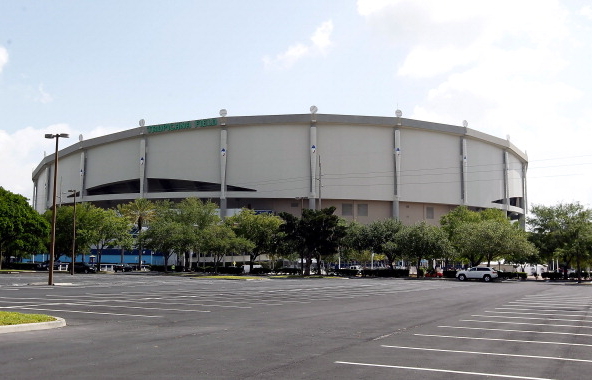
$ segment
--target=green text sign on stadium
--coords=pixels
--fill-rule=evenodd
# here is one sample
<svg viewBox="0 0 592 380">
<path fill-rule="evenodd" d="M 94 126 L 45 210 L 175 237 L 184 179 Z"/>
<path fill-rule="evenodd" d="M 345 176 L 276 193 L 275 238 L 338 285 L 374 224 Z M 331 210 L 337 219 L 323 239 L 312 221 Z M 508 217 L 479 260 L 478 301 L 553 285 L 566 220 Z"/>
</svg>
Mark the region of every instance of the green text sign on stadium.
<svg viewBox="0 0 592 380">
<path fill-rule="evenodd" d="M 146 127 L 148 133 L 152 133 L 165 132 L 188 129 L 204 127 L 213 126 L 217 125 L 217 118 L 212 118 L 210 119 L 206 119 L 173 123 L 164 124 L 149 126 Z"/>
</svg>

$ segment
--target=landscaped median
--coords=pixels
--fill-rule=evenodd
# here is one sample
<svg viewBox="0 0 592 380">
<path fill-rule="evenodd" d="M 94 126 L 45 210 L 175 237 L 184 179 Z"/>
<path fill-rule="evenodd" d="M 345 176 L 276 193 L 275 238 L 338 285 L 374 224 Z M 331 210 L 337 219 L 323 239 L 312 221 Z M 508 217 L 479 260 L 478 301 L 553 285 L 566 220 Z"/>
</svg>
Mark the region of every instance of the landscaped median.
<svg viewBox="0 0 592 380">
<path fill-rule="evenodd" d="M 66 326 L 66 321 L 62 318 L 39 314 L 26 314 L 14 312 L 8 312 L 0 311 L 0 333 L 6 333 L 24 331 L 41 330 L 61 327 Z"/>
</svg>

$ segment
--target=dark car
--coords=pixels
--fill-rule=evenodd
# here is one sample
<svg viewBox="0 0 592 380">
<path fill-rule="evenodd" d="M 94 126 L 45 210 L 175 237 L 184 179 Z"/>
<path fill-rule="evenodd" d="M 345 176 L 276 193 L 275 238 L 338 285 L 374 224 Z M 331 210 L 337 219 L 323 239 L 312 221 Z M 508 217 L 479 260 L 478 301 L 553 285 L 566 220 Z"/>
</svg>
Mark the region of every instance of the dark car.
<svg viewBox="0 0 592 380">
<path fill-rule="evenodd" d="M 95 266 L 85 262 L 81 262 L 79 263 L 75 263 L 74 265 L 74 269 L 75 273 L 96 273 L 97 271 Z"/>
<path fill-rule="evenodd" d="M 48 261 L 41 263 L 37 264 L 36 269 L 37 270 L 45 270 L 45 271 L 49 270 L 49 262 Z M 61 262 L 57 261 L 55 262 L 54 263 L 54 270 L 58 270 L 61 264 Z"/>
<path fill-rule="evenodd" d="M 133 269 L 131 265 L 127 264 L 115 264 L 113 267 L 114 272 L 119 272 L 117 271 L 126 272 L 131 272 Z"/>
</svg>

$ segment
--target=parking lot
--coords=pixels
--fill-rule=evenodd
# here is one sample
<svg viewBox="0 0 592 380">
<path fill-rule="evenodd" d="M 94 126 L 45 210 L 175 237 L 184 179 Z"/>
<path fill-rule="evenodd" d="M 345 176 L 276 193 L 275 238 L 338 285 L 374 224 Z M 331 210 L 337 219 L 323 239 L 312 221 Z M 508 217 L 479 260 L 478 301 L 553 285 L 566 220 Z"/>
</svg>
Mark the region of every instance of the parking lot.
<svg viewBox="0 0 592 380">
<path fill-rule="evenodd" d="M 233 280 L 199 279 L 146 274 L 122 273 L 107 275 L 57 275 L 54 286 L 46 286 L 47 275 L 37 274 L 0 275 L 0 310 L 50 314 L 66 319 L 68 326 L 60 329 L 0 335 L 0 348 L 3 358 L 0 368 L 4 378 L 18 379 L 57 378 L 71 379 L 100 378 L 275 379 L 348 379 L 371 378 L 439 379 L 450 375 L 457 379 L 492 378 L 535 379 L 578 379 L 592 369 L 592 349 L 591 286 L 537 281 L 484 283 L 437 280 L 368 279 L 311 279 Z"/>
</svg>

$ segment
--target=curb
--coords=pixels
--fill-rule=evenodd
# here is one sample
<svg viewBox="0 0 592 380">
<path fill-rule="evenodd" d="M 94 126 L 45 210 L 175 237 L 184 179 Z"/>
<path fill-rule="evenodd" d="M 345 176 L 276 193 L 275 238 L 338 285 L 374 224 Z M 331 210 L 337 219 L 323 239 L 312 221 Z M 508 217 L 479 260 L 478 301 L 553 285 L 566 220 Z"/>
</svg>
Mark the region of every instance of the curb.
<svg viewBox="0 0 592 380">
<path fill-rule="evenodd" d="M 53 321 L 36 323 L 31 323 L 14 325 L 0 326 L 0 334 L 6 333 L 21 332 L 27 331 L 42 330 L 56 328 L 60 328 L 66 326 L 66 322 L 63 318 L 57 317 L 53 317 L 57 320 Z"/>
</svg>

